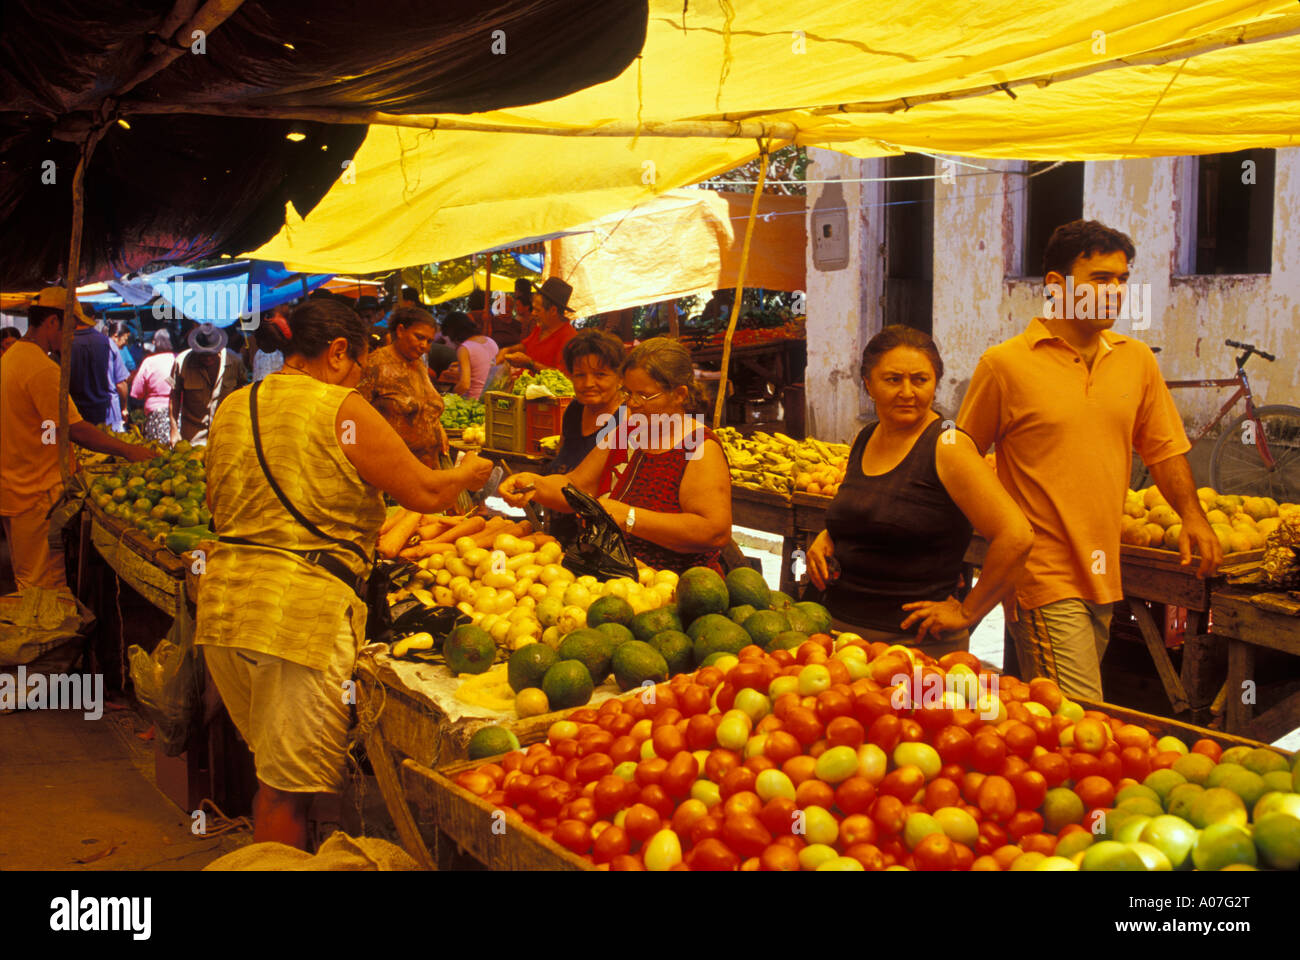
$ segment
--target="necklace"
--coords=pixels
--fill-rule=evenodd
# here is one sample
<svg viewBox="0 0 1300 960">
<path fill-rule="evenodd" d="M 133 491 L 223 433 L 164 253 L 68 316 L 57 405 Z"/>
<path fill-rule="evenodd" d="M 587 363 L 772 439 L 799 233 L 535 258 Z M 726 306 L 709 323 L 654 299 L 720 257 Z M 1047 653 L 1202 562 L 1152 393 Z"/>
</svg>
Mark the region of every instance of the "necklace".
<svg viewBox="0 0 1300 960">
<path fill-rule="evenodd" d="M 290 370 L 299 373 L 310 376 L 311 375 L 308 371 L 301 367 L 295 366 L 288 364 L 284 364 L 281 368 L 281 372 L 288 371 Z"/>
</svg>

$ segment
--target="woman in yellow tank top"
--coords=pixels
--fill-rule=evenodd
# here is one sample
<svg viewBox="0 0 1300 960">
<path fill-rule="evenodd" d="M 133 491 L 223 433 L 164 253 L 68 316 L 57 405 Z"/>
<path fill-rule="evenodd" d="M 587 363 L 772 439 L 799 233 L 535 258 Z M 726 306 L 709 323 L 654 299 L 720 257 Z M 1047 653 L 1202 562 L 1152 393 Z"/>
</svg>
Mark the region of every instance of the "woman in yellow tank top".
<svg viewBox="0 0 1300 960">
<path fill-rule="evenodd" d="M 253 752 L 260 787 L 254 803 L 255 841 L 274 840 L 305 848 L 308 809 L 314 793 L 341 790 L 349 717 L 344 691 L 365 633 L 366 606 L 354 587 L 364 583 L 384 514 L 383 491 L 410 509 L 430 513 L 447 508 L 461 491 L 483 486 L 491 463 L 471 456 L 453 470 L 433 471 L 420 462 L 384 418 L 354 390 L 366 358 L 368 328 L 350 308 L 333 301 L 311 301 L 290 316 L 291 337 L 283 370 L 264 378 L 255 395 L 249 386 L 232 395 L 216 412 L 207 451 L 208 503 L 220 541 L 212 551 L 200 581 L 196 640 L 230 715 Z M 287 501 L 317 529 L 315 533 L 296 519 L 267 479 L 268 470 Z M 266 470 L 258 459 L 259 440 Z M 353 551 L 332 540 L 356 545 Z"/>
</svg>

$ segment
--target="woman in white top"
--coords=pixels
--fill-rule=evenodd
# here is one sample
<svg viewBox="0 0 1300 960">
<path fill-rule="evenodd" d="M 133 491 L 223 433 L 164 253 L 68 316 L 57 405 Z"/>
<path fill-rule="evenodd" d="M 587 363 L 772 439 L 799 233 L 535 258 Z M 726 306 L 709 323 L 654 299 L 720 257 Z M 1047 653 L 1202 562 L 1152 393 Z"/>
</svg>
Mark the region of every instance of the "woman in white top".
<svg viewBox="0 0 1300 960">
<path fill-rule="evenodd" d="M 499 350 L 497 343 L 490 338 L 481 334 L 478 325 L 468 314 L 459 311 L 450 313 L 441 320 L 441 327 L 444 335 L 457 344 L 457 360 L 459 364 L 459 376 L 453 391 L 459 395 L 473 399 L 480 398 Z"/>
</svg>

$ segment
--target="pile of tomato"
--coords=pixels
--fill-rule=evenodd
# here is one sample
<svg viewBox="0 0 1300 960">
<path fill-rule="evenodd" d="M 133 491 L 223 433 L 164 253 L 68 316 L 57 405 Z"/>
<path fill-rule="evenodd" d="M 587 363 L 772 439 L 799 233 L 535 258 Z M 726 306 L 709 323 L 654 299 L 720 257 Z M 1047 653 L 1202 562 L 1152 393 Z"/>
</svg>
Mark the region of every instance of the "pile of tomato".
<svg viewBox="0 0 1300 960">
<path fill-rule="evenodd" d="M 506 813 L 507 826 L 525 824 L 606 870 L 1009 869 L 1022 854 L 1069 854 L 1090 840 L 1096 815 L 1113 804 L 1117 791 L 1176 761 L 1180 752 L 1159 750 L 1155 736 L 1143 728 L 1070 704 L 1052 681 L 989 676 L 970 653 L 951 653 L 938 661 L 885 644 L 818 634 L 794 651 L 747 648 L 727 667 L 710 666 L 592 709 L 583 707 L 550 727 L 547 739 L 461 774 L 457 783 Z M 952 686 L 971 695 L 920 696 L 930 682 Z M 1205 740 L 1194 749 L 1213 753 L 1219 746 Z M 990 686 L 977 694 L 975 680 Z"/>
</svg>

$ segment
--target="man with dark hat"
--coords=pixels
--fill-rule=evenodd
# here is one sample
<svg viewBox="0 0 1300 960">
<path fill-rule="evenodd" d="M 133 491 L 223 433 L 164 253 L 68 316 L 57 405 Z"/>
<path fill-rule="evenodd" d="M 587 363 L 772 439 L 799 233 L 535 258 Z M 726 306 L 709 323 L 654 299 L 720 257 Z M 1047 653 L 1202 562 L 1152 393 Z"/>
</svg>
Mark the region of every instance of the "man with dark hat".
<svg viewBox="0 0 1300 960">
<path fill-rule="evenodd" d="M 205 322 L 195 327 L 188 336 L 189 349 L 183 350 L 177 355 L 172 374 L 173 390 L 171 402 L 172 444 L 184 439 L 197 446 L 206 444 L 213 415 L 221 402 L 248 381 L 245 364 L 239 354 L 227 349 L 228 340 L 225 331 Z"/>
<path fill-rule="evenodd" d="M 574 312 L 567 306 L 574 290 L 572 286 L 557 277 L 550 277 L 534 292 L 532 313 L 537 322 L 532 332 L 519 344 L 500 353 L 497 358 L 515 367 L 536 371 L 545 367 L 565 369 L 562 355 L 563 347 L 577 333 L 566 315 Z"/>
</svg>

